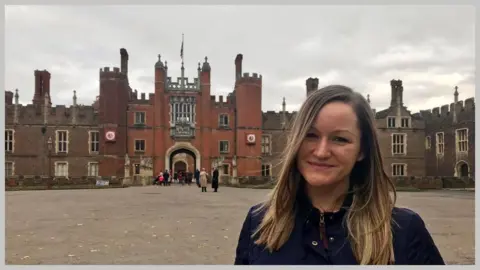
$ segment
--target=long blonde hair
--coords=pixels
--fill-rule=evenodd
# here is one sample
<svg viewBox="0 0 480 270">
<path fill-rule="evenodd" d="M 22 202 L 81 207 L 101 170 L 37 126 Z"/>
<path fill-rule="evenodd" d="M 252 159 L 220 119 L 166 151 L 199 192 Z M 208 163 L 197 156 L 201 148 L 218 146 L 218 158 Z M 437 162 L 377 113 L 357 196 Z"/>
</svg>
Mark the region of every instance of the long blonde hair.
<svg viewBox="0 0 480 270">
<path fill-rule="evenodd" d="M 353 193 L 353 201 L 345 218 L 348 232 L 348 237 L 355 257 L 359 264 L 386 265 L 394 262 L 392 226 L 392 212 L 396 199 L 395 186 L 384 170 L 382 158 L 376 132 L 374 115 L 367 101 L 358 93 L 347 87 L 339 85 L 331 85 L 311 93 L 309 95 L 298 112 L 290 128 L 289 139 L 284 149 L 280 170 L 276 184 L 268 198 L 256 212 L 265 212 L 263 219 L 254 234 L 256 244 L 263 245 L 271 252 L 279 249 L 288 239 L 293 230 L 296 212 L 295 205 L 297 193 L 302 182 L 302 177 L 296 166 L 297 153 L 308 131 L 320 110 L 327 104 L 334 101 L 340 101 L 351 105 L 357 116 L 359 128 L 361 132 L 361 150 L 364 155 L 364 159 L 356 163 L 351 173 L 350 184 L 354 186 Z M 393 197 L 389 196 L 392 191 Z"/>
</svg>

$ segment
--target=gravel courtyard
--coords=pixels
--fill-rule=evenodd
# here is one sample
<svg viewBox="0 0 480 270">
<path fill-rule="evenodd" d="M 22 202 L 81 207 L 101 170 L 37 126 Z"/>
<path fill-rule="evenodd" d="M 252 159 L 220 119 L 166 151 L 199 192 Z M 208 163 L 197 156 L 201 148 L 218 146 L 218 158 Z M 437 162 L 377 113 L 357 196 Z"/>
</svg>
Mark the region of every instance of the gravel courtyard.
<svg viewBox="0 0 480 270">
<path fill-rule="evenodd" d="M 249 207 L 263 198 L 268 190 L 241 189 L 221 187 L 218 193 L 203 193 L 195 186 L 176 186 L 164 187 L 148 186 L 120 189 L 86 190 L 29 191 L 6 192 L 6 264 L 232 264 L 239 230 Z M 434 191 L 430 192 L 399 192 L 398 205 L 412 208 L 422 216 L 448 264 L 474 264 L 474 227 L 474 192 L 456 191 Z"/>
</svg>

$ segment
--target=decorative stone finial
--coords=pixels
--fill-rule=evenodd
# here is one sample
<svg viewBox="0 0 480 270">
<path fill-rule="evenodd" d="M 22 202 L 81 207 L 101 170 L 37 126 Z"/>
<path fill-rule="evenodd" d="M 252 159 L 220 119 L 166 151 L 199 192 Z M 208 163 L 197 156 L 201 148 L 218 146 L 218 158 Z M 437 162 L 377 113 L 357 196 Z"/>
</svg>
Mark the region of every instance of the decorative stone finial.
<svg viewBox="0 0 480 270">
<path fill-rule="evenodd" d="M 367 101 L 370 105 L 370 96 L 371 95 L 367 94 Z"/>
<path fill-rule="evenodd" d="M 208 58 L 209 57 L 205 56 L 205 63 L 208 63 Z"/>
<path fill-rule="evenodd" d="M 158 61 L 161 62 L 161 56 L 162 55 L 158 54 Z"/>
<path fill-rule="evenodd" d="M 458 94 L 458 86 L 455 86 L 455 90 L 454 95 L 457 96 L 458 96 L 459 92 Z"/>
<path fill-rule="evenodd" d="M 202 69 L 201 68 L 201 64 L 202 63 L 198 62 L 198 70 Z"/>
<path fill-rule="evenodd" d="M 73 90 L 73 94 L 74 92 L 73 97 L 73 105 L 77 105 L 77 101 L 76 90 Z"/>
</svg>

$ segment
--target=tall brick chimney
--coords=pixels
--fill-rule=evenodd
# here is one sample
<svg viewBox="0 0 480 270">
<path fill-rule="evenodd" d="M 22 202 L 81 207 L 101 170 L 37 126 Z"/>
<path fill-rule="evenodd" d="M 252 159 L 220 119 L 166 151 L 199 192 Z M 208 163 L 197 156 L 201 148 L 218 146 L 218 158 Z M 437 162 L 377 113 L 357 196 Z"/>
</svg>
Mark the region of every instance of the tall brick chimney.
<svg viewBox="0 0 480 270">
<path fill-rule="evenodd" d="M 128 75 L 128 64 L 129 56 L 127 50 L 125 48 L 121 48 L 120 50 L 121 60 L 121 73 Z"/>
<path fill-rule="evenodd" d="M 48 94 L 48 103 L 49 107 L 51 104 L 50 81 L 51 75 L 47 70 L 39 71 L 41 70 L 36 70 L 34 71 L 35 81 L 35 85 L 34 96 L 32 102 L 34 105 L 38 105 L 43 106 L 45 103 L 45 94 Z"/>
<path fill-rule="evenodd" d="M 235 78 L 236 80 L 240 78 L 242 74 L 242 65 L 243 55 L 238 53 L 235 59 Z"/>
</svg>

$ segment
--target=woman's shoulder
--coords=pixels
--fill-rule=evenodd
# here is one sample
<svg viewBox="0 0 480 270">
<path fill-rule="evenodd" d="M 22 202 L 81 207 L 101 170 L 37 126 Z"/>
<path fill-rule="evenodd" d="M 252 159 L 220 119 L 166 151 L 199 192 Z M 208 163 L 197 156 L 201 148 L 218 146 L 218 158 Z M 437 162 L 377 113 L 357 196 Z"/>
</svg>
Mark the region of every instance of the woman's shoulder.
<svg viewBox="0 0 480 270">
<path fill-rule="evenodd" d="M 395 207 L 392 212 L 393 225 L 394 246 L 395 252 L 400 264 L 418 264 L 441 265 L 445 264 L 441 255 L 431 235 L 423 218 L 416 212 L 411 209 Z"/>
</svg>

